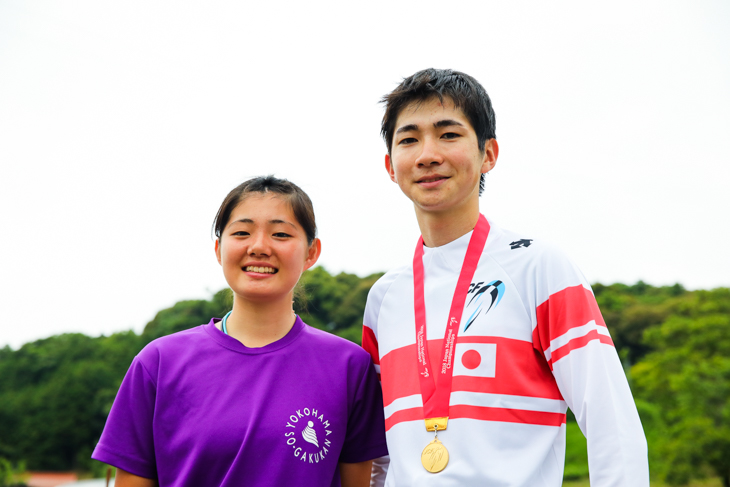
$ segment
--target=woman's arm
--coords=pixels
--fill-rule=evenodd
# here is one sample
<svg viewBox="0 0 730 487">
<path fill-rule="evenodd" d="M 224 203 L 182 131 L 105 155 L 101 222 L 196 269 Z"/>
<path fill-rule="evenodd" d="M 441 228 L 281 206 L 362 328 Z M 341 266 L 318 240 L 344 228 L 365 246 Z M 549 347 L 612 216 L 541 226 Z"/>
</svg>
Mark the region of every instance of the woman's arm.
<svg viewBox="0 0 730 487">
<path fill-rule="evenodd" d="M 370 483 L 372 461 L 363 461 L 365 462 L 351 463 L 347 463 L 339 462 L 339 468 L 342 487 L 368 487 Z"/>
<path fill-rule="evenodd" d="M 121 469 L 117 468 L 115 483 L 115 487 L 157 487 L 158 485 L 157 480 L 137 476 Z"/>
</svg>

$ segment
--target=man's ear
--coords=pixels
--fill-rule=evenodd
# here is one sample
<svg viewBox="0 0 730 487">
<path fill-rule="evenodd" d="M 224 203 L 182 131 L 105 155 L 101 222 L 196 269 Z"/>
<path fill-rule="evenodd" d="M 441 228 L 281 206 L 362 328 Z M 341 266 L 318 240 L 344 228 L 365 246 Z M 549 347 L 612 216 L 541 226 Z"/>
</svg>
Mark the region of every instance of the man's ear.
<svg viewBox="0 0 730 487">
<path fill-rule="evenodd" d="M 220 238 L 216 238 L 215 243 L 215 251 L 218 263 L 222 265 L 221 262 L 221 255 L 220 242 Z"/>
<path fill-rule="evenodd" d="M 306 257 L 305 263 L 304 270 L 308 270 L 315 265 L 318 259 L 321 254 L 321 242 L 319 238 L 315 238 L 308 250 L 307 259 Z"/>
<path fill-rule="evenodd" d="M 390 178 L 393 182 L 397 183 L 397 182 L 394 170 L 392 166 L 392 162 L 389 154 L 385 154 L 385 167 L 387 171 L 389 174 Z"/>
<path fill-rule="evenodd" d="M 481 173 L 487 173 L 495 167 L 497 160 L 499 152 L 499 146 L 496 139 L 492 138 L 485 142 L 483 165 L 482 164 Z"/>
</svg>

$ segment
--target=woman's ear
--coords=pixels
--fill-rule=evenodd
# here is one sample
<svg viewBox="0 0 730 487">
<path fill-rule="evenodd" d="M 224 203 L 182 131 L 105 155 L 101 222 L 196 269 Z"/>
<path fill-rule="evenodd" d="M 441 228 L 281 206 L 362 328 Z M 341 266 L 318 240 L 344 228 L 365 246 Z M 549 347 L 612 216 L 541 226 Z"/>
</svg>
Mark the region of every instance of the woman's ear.
<svg viewBox="0 0 730 487">
<path fill-rule="evenodd" d="M 216 238 L 215 243 L 215 251 L 218 263 L 222 265 L 221 262 L 221 255 L 220 242 L 220 238 Z"/>
<path fill-rule="evenodd" d="M 307 256 L 305 262 L 304 270 L 308 270 L 315 265 L 321 253 L 321 242 L 319 238 L 315 238 L 308 250 Z"/>
</svg>

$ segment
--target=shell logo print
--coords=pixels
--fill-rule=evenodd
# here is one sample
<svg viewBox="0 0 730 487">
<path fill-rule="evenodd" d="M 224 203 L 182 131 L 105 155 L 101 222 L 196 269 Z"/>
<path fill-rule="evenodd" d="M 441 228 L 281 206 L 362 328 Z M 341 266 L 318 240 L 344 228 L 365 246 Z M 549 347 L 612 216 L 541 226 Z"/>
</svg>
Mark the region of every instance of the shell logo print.
<svg viewBox="0 0 730 487">
<path fill-rule="evenodd" d="M 492 308 L 498 305 L 505 293 L 505 284 L 500 280 L 495 280 L 485 285 L 484 282 L 471 283 L 467 294 L 467 298 L 472 295 L 466 306 L 466 311 L 471 313 L 466 321 L 463 331 L 466 331 L 482 313 L 486 315 Z"/>
<path fill-rule="evenodd" d="M 302 431 L 302 436 L 304 440 L 318 447 L 319 445 L 317 439 L 316 432 L 313 428 L 314 424 L 313 421 L 308 421 L 307 427 Z"/>
<path fill-rule="evenodd" d="M 297 410 L 287 418 L 284 435 L 287 446 L 291 447 L 294 457 L 303 463 L 316 464 L 325 459 L 331 447 L 331 442 L 327 437 L 332 433 L 329 421 L 325 419 L 324 414 L 313 408 L 304 408 Z"/>
</svg>

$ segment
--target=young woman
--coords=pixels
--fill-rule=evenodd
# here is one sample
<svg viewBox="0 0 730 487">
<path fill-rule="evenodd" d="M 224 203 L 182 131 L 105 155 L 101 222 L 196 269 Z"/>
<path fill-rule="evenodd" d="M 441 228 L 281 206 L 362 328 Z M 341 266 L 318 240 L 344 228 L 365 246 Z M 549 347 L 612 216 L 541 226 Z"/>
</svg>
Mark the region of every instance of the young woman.
<svg viewBox="0 0 730 487">
<path fill-rule="evenodd" d="M 305 325 L 292 309 L 293 290 L 302 273 L 315 264 L 321 252 L 311 201 L 303 191 L 291 182 L 270 176 L 251 179 L 232 190 L 224 200 L 214 221 L 216 256 L 234 296 L 233 310 L 221 320 L 214 318 L 207 324 L 155 340 L 142 350 L 134 360 L 122 384 L 93 458 L 117 467 L 116 487 L 180 486 L 369 486 L 371 459 L 387 454 L 379 383 L 368 354 L 350 342 Z"/>
</svg>

